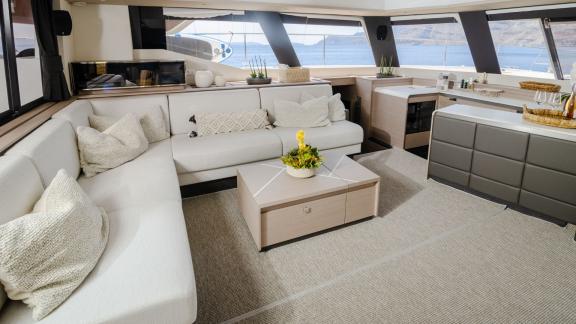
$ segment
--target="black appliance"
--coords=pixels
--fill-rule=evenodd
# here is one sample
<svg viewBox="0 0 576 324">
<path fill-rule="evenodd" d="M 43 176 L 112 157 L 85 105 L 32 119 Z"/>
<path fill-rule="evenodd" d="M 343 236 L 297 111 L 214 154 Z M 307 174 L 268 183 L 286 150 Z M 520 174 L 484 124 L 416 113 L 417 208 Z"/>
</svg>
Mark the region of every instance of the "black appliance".
<svg viewBox="0 0 576 324">
<path fill-rule="evenodd" d="M 411 134 L 430 131 L 431 128 L 432 116 L 436 106 L 436 101 L 426 101 L 422 102 L 408 103 L 407 117 L 406 128 L 406 134 Z"/>
<path fill-rule="evenodd" d="M 180 85 L 185 85 L 185 62 L 178 60 L 170 61 L 143 60 L 139 61 L 115 61 L 93 62 L 74 62 L 70 63 L 70 71 L 73 90 L 74 95 L 83 92 L 91 92 L 106 89 L 116 89 Z"/>
</svg>

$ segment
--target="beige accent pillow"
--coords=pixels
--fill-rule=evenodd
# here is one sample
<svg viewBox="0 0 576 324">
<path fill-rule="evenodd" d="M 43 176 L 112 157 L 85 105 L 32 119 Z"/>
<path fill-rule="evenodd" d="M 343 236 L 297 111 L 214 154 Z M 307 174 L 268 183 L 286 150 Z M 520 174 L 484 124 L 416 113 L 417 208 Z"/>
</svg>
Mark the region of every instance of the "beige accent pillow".
<svg viewBox="0 0 576 324">
<path fill-rule="evenodd" d="M 77 135 L 81 166 L 86 176 L 91 177 L 99 173 L 119 166 L 137 157 L 143 153 L 148 149 L 148 141 L 138 120 L 133 114 L 127 114 L 113 125 L 102 132 L 89 127 L 79 126 L 76 131 Z"/>
<path fill-rule="evenodd" d="M 158 108 L 139 116 L 139 120 L 145 135 L 149 142 L 152 143 L 160 141 L 169 138 L 170 135 L 167 129 L 163 113 L 159 107 Z M 103 132 L 117 122 L 120 118 L 112 116 L 94 115 L 90 115 L 89 120 L 90 126 L 98 131 Z"/>
<path fill-rule="evenodd" d="M 108 217 L 104 210 L 94 205 L 75 180 L 62 168 L 54 178 L 34 207 L 32 212 L 0 226 L 0 281 L 4 286 L 9 298 L 13 300 L 21 300 L 33 309 L 33 319 L 39 320 L 45 317 L 65 301 L 83 281 L 96 265 L 105 248 L 108 238 L 109 228 Z"/>
<path fill-rule="evenodd" d="M 196 130 L 190 133 L 191 137 L 198 136 L 203 136 L 244 131 L 258 129 L 262 129 L 270 126 L 267 116 L 267 111 L 260 109 L 255 110 L 226 113 L 196 113 L 190 120 L 197 125 Z"/>
<path fill-rule="evenodd" d="M 330 125 L 331 123 L 328 117 L 329 110 L 328 107 L 328 97 L 319 97 L 305 102 L 301 104 L 296 102 L 281 100 L 275 100 L 274 103 L 275 119 L 274 126 L 281 127 L 321 127 Z"/>
<path fill-rule="evenodd" d="M 331 122 L 335 122 L 339 121 L 346 120 L 346 113 L 345 109 L 346 109 L 344 104 L 341 100 L 341 95 L 342 94 L 338 93 L 328 97 L 329 118 Z M 315 97 L 305 91 L 301 96 L 301 102 L 309 101 L 315 98 Z"/>
</svg>

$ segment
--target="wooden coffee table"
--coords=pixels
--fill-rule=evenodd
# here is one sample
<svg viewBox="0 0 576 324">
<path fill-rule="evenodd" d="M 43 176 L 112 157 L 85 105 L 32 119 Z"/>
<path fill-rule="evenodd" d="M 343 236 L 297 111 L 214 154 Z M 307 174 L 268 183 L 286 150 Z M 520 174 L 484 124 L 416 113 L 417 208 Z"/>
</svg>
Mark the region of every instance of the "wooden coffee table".
<svg viewBox="0 0 576 324">
<path fill-rule="evenodd" d="M 314 178 L 298 179 L 287 174 L 284 166 L 279 159 L 246 166 L 239 168 L 237 175 L 239 198 L 242 213 L 259 250 L 275 244 L 358 220 L 377 215 L 380 177 L 353 160 L 344 155 L 324 153 L 325 164 L 316 171 Z"/>
</svg>

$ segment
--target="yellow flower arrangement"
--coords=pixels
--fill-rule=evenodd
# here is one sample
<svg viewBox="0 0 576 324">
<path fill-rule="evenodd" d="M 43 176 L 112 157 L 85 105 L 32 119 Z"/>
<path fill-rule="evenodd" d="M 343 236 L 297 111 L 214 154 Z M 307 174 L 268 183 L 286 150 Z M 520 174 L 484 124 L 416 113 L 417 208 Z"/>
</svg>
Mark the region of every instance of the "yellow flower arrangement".
<svg viewBox="0 0 576 324">
<path fill-rule="evenodd" d="M 317 148 L 312 147 L 305 143 L 305 133 L 303 130 L 299 130 L 296 134 L 296 139 L 298 143 L 298 147 L 293 149 L 281 158 L 282 162 L 286 165 L 291 167 L 295 169 L 310 169 L 319 168 L 322 164 L 323 160 L 319 153 Z"/>
</svg>

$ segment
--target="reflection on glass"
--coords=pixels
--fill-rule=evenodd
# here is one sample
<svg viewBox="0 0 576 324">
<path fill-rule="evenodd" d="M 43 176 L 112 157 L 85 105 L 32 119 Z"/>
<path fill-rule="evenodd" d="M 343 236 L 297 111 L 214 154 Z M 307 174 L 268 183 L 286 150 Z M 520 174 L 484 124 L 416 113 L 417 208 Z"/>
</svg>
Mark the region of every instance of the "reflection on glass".
<svg viewBox="0 0 576 324">
<path fill-rule="evenodd" d="M 474 63 L 466 39 L 462 26 L 458 23 L 444 23 L 440 24 L 404 25 L 393 26 L 393 31 L 401 66 L 424 66 L 449 68 L 453 70 L 471 71 L 475 71 Z"/>
<path fill-rule="evenodd" d="M 566 79 L 570 79 L 570 74 L 574 64 L 576 64 L 576 22 L 563 22 L 561 23 L 552 23 L 551 28 L 559 58 L 562 71 Z"/>
<path fill-rule="evenodd" d="M 273 52 L 259 24 L 250 22 L 187 20 L 174 20 L 166 19 L 167 31 L 167 49 L 179 53 L 214 62 L 237 67 L 247 67 L 249 58 L 259 56 L 266 60 L 267 66 L 273 66 L 278 64 Z"/>
<path fill-rule="evenodd" d="M 21 105 L 24 105 L 43 96 L 42 89 L 40 60 L 31 8 L 31 0 L 12 0 L 13 12 L 12 10 L 13 29 L 15 44 L 20 96 Z"/>
<path fill-rule="evenodd" d="M 329 65 L 327 66 L 351 66 L 374 65 L 374 60 L 369 43 L 361 26 L 341 26 L 319 25 L 291 24 L 284 24 L 291 42 L 300 61 L 301 65 L 308 66 Z"/>
<path fill-rule="evenodd" d="M 500 66 L 504 74 L 511 74 L 531 77 L 554 78 L 550 59 L 540 21 L 537 19 L 528 19 L 526 20 L 494 21 L 489 22 L 491 32 L 495 45 Z"/>
<path fill-rule="evenodd" d="M 3 50 L 2 45 L 3 47 L 3 38 L 1 32 L 0 35 L 0 114 L 9 110 L 9 105 L 7 92 L 6 81 L 6 77 L 4 67 L 3 57 L 2 56 Z"/>
</svg>

